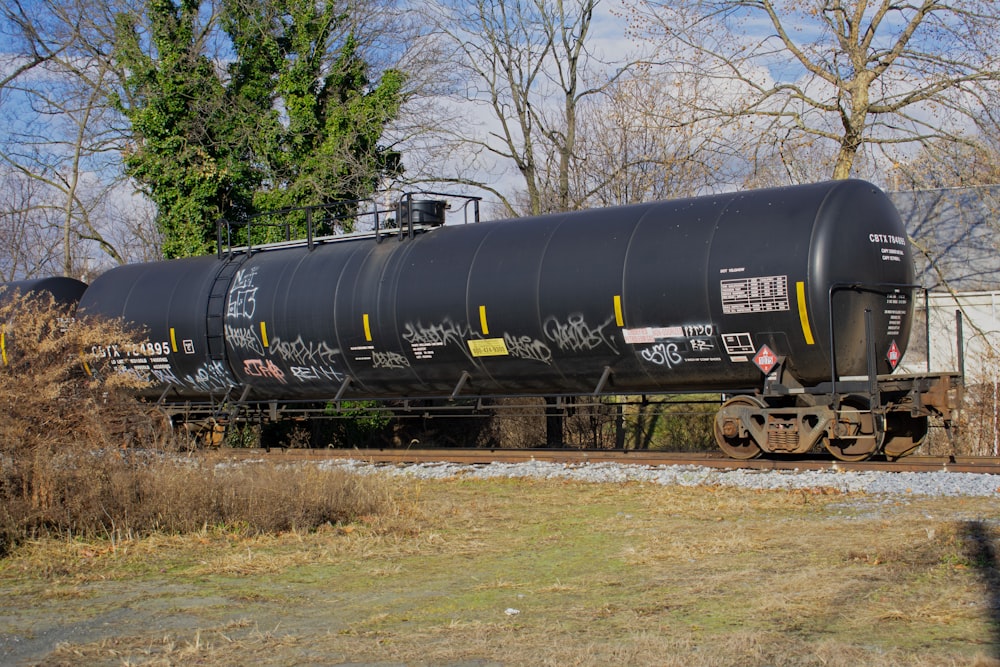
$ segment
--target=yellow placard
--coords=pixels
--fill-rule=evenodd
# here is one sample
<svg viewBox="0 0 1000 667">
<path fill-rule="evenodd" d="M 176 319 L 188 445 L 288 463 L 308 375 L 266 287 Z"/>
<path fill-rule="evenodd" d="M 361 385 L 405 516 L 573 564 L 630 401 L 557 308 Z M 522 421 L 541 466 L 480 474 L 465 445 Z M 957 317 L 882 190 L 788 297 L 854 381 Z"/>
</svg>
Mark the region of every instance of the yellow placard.
<svg viewBox="0 0 1000 667">
<path fill-rule="evenodd" d="M 473 357 L 498 356 L 505 356 L 510 355 L 503 338 L 492 338 L 490 339 L 473 339 L 467 341 L 468 345 Z"/>
</svg>

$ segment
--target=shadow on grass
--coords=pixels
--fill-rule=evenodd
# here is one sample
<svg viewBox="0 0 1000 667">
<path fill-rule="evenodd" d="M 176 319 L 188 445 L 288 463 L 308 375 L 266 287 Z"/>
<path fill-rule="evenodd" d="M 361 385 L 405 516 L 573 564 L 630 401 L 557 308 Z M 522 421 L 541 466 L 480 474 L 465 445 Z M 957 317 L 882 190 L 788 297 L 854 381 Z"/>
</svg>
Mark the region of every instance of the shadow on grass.
<svg viewBox="0 0 1000 667">
<path fill-rule="evenodd" d="M 993 657 L 1000 659 L 1000 567 L 998 567 L 997 553 L 992 536 L 986 526 L 981 521 L 965 521 L 963 527 L 963 531 L 966 553 L 971 565 L 976 569 L 986 590 L 990 625 L 992 633 L 991 640 Z"/>
</svg>

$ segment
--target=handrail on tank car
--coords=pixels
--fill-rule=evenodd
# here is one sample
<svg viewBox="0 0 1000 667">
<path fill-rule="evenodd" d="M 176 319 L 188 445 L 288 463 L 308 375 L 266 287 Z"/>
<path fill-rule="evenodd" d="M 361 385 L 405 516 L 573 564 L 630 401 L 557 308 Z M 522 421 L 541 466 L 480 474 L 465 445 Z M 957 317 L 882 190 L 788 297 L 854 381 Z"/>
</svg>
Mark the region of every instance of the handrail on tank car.
<svg viewBox="0 0 1000 667">
<path fill-rule="evenodd" d="M 396 230 L 401 241 L 404 237 L 403 225 L 398 220 L 402 218 L 404 202 L 406 206 L 407 227 L 405 237 L 412 238 L 415 230 L 413 210 L 414 196 L 436 196 L 464 200 L 461 208 L 465 218 L 464 225 L 469 223 L 468 206 L 473 205 L 473 224 L 480 221 L 480 197 L 459 194 L 428 191 L 409 191 L 402 194 L 394 206 L 380 208 L 374 198 L 340 201 L 333 203 L 299 207 L 290 207 L 256 214 L 241 221 L 234 221 L 223 218 L 217 222 L 217 255 L 220 259 L 237 251 L 251 253 L 254 249 L 251 230 L 254 226 L 284 228 L 284 241 L 264 243 L 255 246 L 259 248 L 304 240 L 300 238 L 292 239 L 292 222 L 259 222 L 263 219 L 285 217 L 297 212 L 305 212 L 305 241 L 311 251 L 317 241 L 314 211 L 335 211 L 335 215 L 325 215 L 321 222 L 332 225 L 341 220 L 358 219 L 371 215 L 373 230 L 335 235 L 339 239 L 363 236 L 373 236 L 377 242 L 381 242 L 384 230 L 391 234 L 390 229 Z M 233 246 L 234 228 L 246 227 L 246 245 L 237 248 Z M 397 224 L 394 228 L 383 226 L 381 222 L 382 216 L 387 220 L 391 214 L 396 214 Z M 362 204 L 371 204 L 370 210 L 363 210 Z"/>
<path fill-rule="evenodd" d="M 831 394 L 836 394 L 838 377 L 836 355 L 833 304 L 833 293 L 842 290 L 863 291 L 888 294 L 890 290 L 898 290 L 902 289 L 911 290 L 909 303 L 913 304 L 912 290 L 923 288 L 918 284 L 841 282 L 832 284 L 829 289 L 828 298 L 828 312 L 831 367 Z M 868 363 L 869 384 L 877 382 L 877 373 L 873 367 L 874 343 L 874 334 L 871 329 L 870 310 L 866 310 L 866 356 Z M 959 341 L 961 341 L 961 331 L 962 327 L 961 314 L 957 313 L 957 325 Z M 959 375 L 964 377 L 964 363 L 960 363 Z M 927 335 L 929 340 L 929 323 Z"/>
<path fill-rule="evenodd" d="M 431 191 L 409 191 L 403 193 L 396 207 L 397 217 L 401 219 L 404 205 L 406 206 L 407 231 L 405 238 L 413 239 L 414 233 L 414 215 L 413 204 L 415 195 L 431 197 L 441 197 L 456 198 L 464 200 L 461 209 L 465 217 L 464 224 L 468 224 L 468 205 L 473 204 L 473 223 L 480 223 L 480 208 L 479 204 L 482 198 L 466 195 L 457 195 L 453 193 L 447 193 Z M 374 230 L 376 242 L 381 242 L 378 225 L 378 220 L 376 216 Z M 398 231 L 398 240 L 404 240 L 404 236 L 401 221 L 397 219 Z M 452 209 L 449 203 L 447 210 Z"/>
</svg>

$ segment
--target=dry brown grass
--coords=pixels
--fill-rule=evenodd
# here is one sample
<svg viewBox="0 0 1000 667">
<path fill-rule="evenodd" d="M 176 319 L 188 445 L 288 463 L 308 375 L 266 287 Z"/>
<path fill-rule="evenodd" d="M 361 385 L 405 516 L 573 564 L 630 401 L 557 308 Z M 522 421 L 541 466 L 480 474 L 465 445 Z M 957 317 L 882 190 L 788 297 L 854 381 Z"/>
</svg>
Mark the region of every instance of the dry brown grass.
<svg viewBox="0 0 1000 667">
<path fill-rule="evenodd" d="M 392 493 L 383 482 L 332 471 L 268 468 L 204 468 L 176 458 L 168 424 L 157 412 L 134 398 L 137 379 L 103 369 L 95 350 L 114 344 L 124 351 L 135 338 L 115 323 L 74 321 L 48 299 L 21 299 L 0 306 L 6 362 L 0 366 L 0 405 L 8 406 L 0 422 L 0 557 L 22 542 L 42 536 L 101 537 L 117 542 L 160 531 L 179 533 L 219 526 L 249 534 L 311 529 L 393 510 Z"/>
<path fill-rule="evenodd" d="M 970 373 L 968 378 L 960 428 L 958 452 L 962 454 L 985 456 L 996 455 L 1000 449 L 1000 390 L 997 385 L 1000 374 L 1000 354 L 995 350 L 988 350 L 981 359 L 977 360 L 974 371 Z"/>
<path fill-rule="evenodd" d="M 26 546 L 0 567 L 0 592 L 15 615 L 0 623 L 0 635 L 28 632 L 15 626 L 21 613 L 39 633 L 46 622 L 86 629 L 47 655 L 47 662 L 62 664 L 308 664 L 689 665 L 943 666 L 996 667 L 1000 635 L 991 595 L 996 595 L 996 555 L 970 553 L 968 517 L 983 517 L 980 540 L 996 544 L 992 499 L 887 499 L 867 496 L 514 480 L 456 481 L 398 482 L 404 498 L 392 525 L 379 518 L 315 531 L 253 536 L 216 529 L 136 540 L 113 554 L 102 541 L 83 546 L 41 542 Z M 107 625 L 118 609 L 127 611 L 128 624 Z M 39 569 L 44 559 L 60 561 L 59 572 Z"/>
</svg>

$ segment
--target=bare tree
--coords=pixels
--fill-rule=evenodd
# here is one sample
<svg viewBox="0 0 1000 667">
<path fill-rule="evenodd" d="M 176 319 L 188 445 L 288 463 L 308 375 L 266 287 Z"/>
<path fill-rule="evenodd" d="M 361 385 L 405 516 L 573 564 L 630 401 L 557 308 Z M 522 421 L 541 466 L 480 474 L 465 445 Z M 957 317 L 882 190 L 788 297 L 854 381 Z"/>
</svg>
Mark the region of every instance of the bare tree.
<svg viewBox="0 0 1000 667">
<path fill-rule="evenodd" d="M 20 0 L 10 0 L 0 5 L 0 33 L 8 40 L 6 51 L 0 58 L 0 93 L 12 82 L 63 53 L 74 37 L 73 30 L 68 34 L 60 32 L 50 35 L 48 30 L 39 25 L 39 21 L 44 19 L 46 12 L 34 12 L 37 6 L 32 3 L 26 4 Z"/>
<path fill-rule="evenodd" d="M 58 271 L 59 265 L 57 221 L 52 219 L 52 211 L 37 206 L 39 182 L 5 168 L 0 175 L 0 283 Z"/>
<path fill-rule="evenodd" d="M 23 179 L 32 179 L 30 210 L 44 213 L 46 225 L 58 218 L 60 234 L 48 244 L 50 249 L 59 248 L 61 273 L 81 277 L 103 265 L 124 262 L 138 254 L 131 239 L 145 236 L 144 202 L 127 188 L 123 190 L 120 163 L 128 139 L 120 115 L 109 104 L 108 97 L 119 78 L 111 61 L 114 15 L 131 0 L 61 0 L 46 5 L 46 11 L 31 13 L 16 3 L 3 8 L 3 24 L 19 50 L 32 56 L 18 59 L 34 66 L 20 68 L 5 78 L 4 96 L 0 111 L 8 131 L 0 145 L 0 160 Z M 128 208 L 130 215 L 107 217 L 107 210 Z M 133 205 L 127 208 L 112 200 L 132 200 Z M 130 233 L 123 233 L 115 227 L 125 224 Z"/>
<path fill-rule="evenodd" d="M 428 9 L 438 36 L 450 51 L 452 99 L 465 108 L 464 123 L 450 129 L 451 147 L 460 144 L 482 164 L 484 156 L 490 156 L 502 164 L 513 164 L 523 185 L 524 199 L 520 204 L 496 188 L 476 183 L 497 195 L 509 214 L 516 211 L 532 213 L 578 208 L 591 193 L 573 191 L 572 175 L 586 157 L 579 153 L 580 116 L 585 108 L 609 89 L 631 66 L 626 63 L 611 64 L 602 60 L 592 47 L 594 20 L 599 0 L 444 0 Z M 486 135 L 474 136 L 470 121 L 473 117 L 483 121 Z"/>
<path fill-rule="evenodd" d="M 574 191 L 588 194 L 590 203 L 600 206 L 610 206 L 637 202 L 690 196 L 714 189 L 719 182 L 736 176 L 726 173 L 732 161 L 731 147 L 720 127 L 691 123 L 689 111 L 695 99 L 707 92 L 695 81 L 690 85 L 682 85 L 645 67 L 637 67 L 630 77 L 620 79 L 582 121 L 579 133 L 579 153 L 587 159 L 572 172 L 576 182 Z"/>
<path fill-rule="evenodd" d="M 992 185 L 1000 183 L 1000 121 L 987 115 L 980 119 L 977 132 L 966 135 L 961 143 L 938 142 L 925 145 L 909 160 L 896 162 L 893 166 L 892 190 L 912 190 Z"/>
<path fill-rule="evenodd" d="M 696 62 L 698 76 L 714 81 L 719 92 L 715 102 L 699 105 L 696 111 L 702 120 L 719 123 L 735 118 L 755 118 L 754 129 L 767 144 L 793 149 L 818 141 L 832 146 L 830 173 L 836 179 L 849 177 L 864 146 L 880 149 L 897 159 L 903 147 L 937 141 L 965 142 L 965 134 L 988 108 L 987 99 L 1000 81 L 1000 50 L 993 34 L 1000 23 L 1000 6 L 993 0 L 920 0 L 914 4 L 885 0 L 636 0 L 636 28 L 664 47 L 663 67 L 670 69 Z"/>
</svg>

